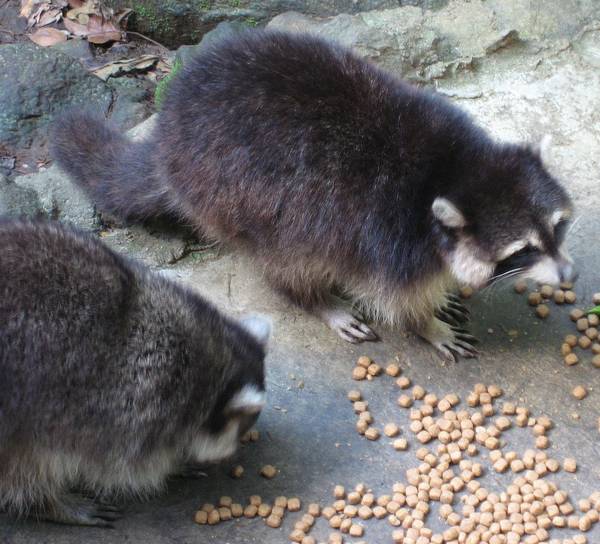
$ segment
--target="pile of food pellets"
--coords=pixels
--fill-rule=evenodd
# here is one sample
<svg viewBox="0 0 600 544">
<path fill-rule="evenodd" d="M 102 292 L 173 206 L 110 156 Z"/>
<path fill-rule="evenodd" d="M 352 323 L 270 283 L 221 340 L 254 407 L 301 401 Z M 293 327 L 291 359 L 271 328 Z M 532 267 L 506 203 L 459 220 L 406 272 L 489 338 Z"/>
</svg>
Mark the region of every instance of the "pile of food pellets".
<svg viewBox="0 0 600 544">
<path fill-rule="evenodd" d="M 600 316 L 593 312 L 592 307 L 585 309 L 575 308 L 569 312 L 570 319 L 574 324 L 575 330 L 565 336 L 560 347 L 561 354 L 566 366 L 573 366 L 579 364 L 580 358 L 576 351 L 583 350 L 590 350 L 592 355 L 591 363 L 593 367 L 600 368 Z M 543 285 L 528 294 L 528 302 L 530 306 L 534 306 L 536 315 L 544 320 L 551 314 L 548 304 L 552 299 L 557 305 L 574 304 L 577 300 L 577 296 L 572 289 L 573 285 L 570 283 L 560 284 L 560 289 L 554 290 L 550 285 Z M 583 400 L 588 394 L 587 388 L 581 384 L 572 389 L 572 395 L 578 400 Z M 528 291 L 528 284 L 524 281 L 519 281 L 514 284 L 515 293 L 522 294 Z M 600 292 L 592 295 L 592 304 L 596 306 L 600 305 Z M 600 432 L 600 417 L 597 424 Z"/>
<path fill-rule="evenodd" d="M 504 391 L 496 385 L 477 384 L 464 400 L 454 393 L 439 396 L 411 383 L 395 360 L 384 367 L 362 355 L 352 370 L 352 378 L 358 383 L 384 377 L 394 380 L 398 390 L 397 409 L 408 411 L 410 425 L 403 430 L 393 421 L 378 421 L 359 387 L 352 389 L 347 395 L 356 416 L 356 431 L 365 439 L 377 443 L 372 447 L 391 447 L 415 461 L 389 490 L 376 492 L 363 482 L 346 489 L 343 485 L 335 485 L 330 504 L 309 504 L 303 513 L 299 498 L 276 497 L 271 505 L 256 496 L 250 497 L 248 505 L 234 504 L 230 497 L 222 497 L 217 505 L 205 504 L 196 514 L 195 521 L 200 524 L 212 524 L 238 517 L 262 517 L 267 526 L 279 529 L 286 513 L 298 513 L 288 540 L 301 544 L 317 544 L 317 539 L 309 533 L 320 524 L 327 524 L 328 544 L 340 544 L 344 542 L 367 543 L 370 523 L 384 523 L 390 530 L 389 542 L 400 544 L 535 544 L 547 542 L 551 544 L 593 544 L 586 535 L 600 519 L 600 491 L 575 503 L 551 478 L 558 471 L 577 472 L 577 462 L 574 458 L 556 459 L 547 454 L 553 422 L 548 416 L 532 414 L 528 407 L 501 400 Z M 520 428 L 531 435 L 531 448 L 520 454 L 510 449 L 506 433 L 513 428 Z M 480 480 L 486 473 L 511 474 L 510 483 L 502 490 L 487 489 Z M 434 515 L 446 525 L 443 530 L 435 531 L 428 525 Z M 572 536 L 557 538 L 562 532 Z"/>
</svg>

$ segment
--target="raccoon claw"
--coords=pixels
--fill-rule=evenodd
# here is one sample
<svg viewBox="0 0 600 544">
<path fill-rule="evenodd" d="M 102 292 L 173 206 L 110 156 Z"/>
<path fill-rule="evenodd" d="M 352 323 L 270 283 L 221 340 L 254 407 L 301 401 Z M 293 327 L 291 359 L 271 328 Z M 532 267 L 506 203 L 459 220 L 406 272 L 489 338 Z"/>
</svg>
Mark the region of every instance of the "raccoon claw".
<svg viewBox="0 0 600 544">
<path fill-rule="evenodd" d="M 53 503 L 44 516 L 47 520 L 63 523 L 76 525 L 93 526 L 108 528 L 114 528 L 113 522 L 119 520 L 122 516 L 119 508 L 111 504 L 99 502 L 83 498 L 75 498 L 70 496 L 67 500 Z"/>
<path fill-rule="evenodd" d="M 176 478 L 195 479 L 206 478 L 208 475 L 201 466 L 193 463 L 188 463 L 183 466 L 180 471 L 172 475 Z"/>
<path fill-rule="evenodd" d="M 421 337 L 431 343 L 442 355 L 444 359 L 451 362 L 455 362 L 459 355 L 469 359 L 475 357 L 479 354 L 472 344 L 478 343 L 476 338 L 469 334 L 463 329 L 454 326 L 435 316 L 429 323 L 424 331 L 420 332 Z"/>
<path fill-rule="evenodd" d="M 378 339 L 377 335 L 358 317 L 346 310 L 338 308 L 321 310 L 320 316 L 330 328 L 337 332 L 340 337 L 351 343 L 359 343 L 365 341 L 373 341 Z"/>
</svg>

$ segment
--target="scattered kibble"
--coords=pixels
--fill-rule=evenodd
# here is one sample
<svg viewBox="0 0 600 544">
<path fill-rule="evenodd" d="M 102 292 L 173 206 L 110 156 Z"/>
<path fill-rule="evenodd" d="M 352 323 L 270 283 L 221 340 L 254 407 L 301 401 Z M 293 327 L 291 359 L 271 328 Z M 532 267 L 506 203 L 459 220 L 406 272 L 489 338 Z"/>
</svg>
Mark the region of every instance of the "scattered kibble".
<svg viewBox="0 0 600 544">
<path fill-rule="evenodd" d="M 575 387 L 572 391 L 573 396 L 577 399 L 580 400 L 584 399 L 587 395 L 587 389 L 583 386 L 580 385 Z"/>
<path fill-rule="evenodd" d="M 572 473 L 576 472 L 577 470 L 577 464 L 575 459 L 571 458 L 566 458 L 563 463 L 563 467 L 565 471 Z"/>
<path fill-rule="evenodd" d="M 237 465 L 232 468 L 230 473 L 232 478 L 238 479 L 242 478 L 244 473 L 244 469 L 242 465 Z"/>
<path fill-rule="evenodd" d="M 536 307 L 536 314 L 539 318 L 544 319 L 548 317 L 550 313 L 550 311 L 549 307 L 545 304 L 541 304 Z"/>
<path fill-rule="evenodd" d="M 274 478 L 277 474 L 278 472 L 277 468 L 272 465 L 266 465 L 261 468 L 260 475 L 264 477 L 265 478 L 270 479 Z"/>
</svg>

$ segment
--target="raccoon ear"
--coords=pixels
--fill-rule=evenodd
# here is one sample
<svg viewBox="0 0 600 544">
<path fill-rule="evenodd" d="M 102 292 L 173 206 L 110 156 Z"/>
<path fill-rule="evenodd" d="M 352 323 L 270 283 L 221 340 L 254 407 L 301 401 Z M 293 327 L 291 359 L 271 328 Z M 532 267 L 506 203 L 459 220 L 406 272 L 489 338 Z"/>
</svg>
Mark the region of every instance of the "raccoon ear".
<svg viewBox="0 0 600 544">
<path fill-rule="evenodd" d="M 265 405 L 265 392 L 259 389 L 254 385 L 245 385 L 236 393 L 227 404 L 226 412 L 230 414 L 235 413 L 242 413 L 250 415 L 259 413 Z"/>
<path fill-rule="evenodd" d="M 539 142 L 531 145 L 531 149 L 544 163 L 546 158 L 547 159 L 552 142 L 552 136 L 549 134 L 545 134 Z"/>
<path fill-rule="evenodd" d="M 432 204 L 432 212 L 435 218 L 441 222 L 445 226 L 449 228 L 460 228 L 466 226 L 466 221 L 463 215 L 457 207 L 449 200 L 443 197 L 437 197 Z"/>
<path fill-rule="evenodd" d="M 272 331 L 272 323 L 270 319 L 266 317 L 258 315 L 251 315 L 244 318 L 240 321 L 240 325 L 249 333 L 264 347 L 268 344 Z"/>
</svg>

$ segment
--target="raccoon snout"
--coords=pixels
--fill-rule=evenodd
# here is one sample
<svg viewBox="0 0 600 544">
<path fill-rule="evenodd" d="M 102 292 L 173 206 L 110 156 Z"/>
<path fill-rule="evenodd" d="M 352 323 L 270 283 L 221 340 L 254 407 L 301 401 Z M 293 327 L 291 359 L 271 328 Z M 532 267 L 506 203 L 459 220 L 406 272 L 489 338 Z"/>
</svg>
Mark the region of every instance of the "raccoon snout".
<svg viewBox="0 0 600 544">
<path fill-rule="evenodd" d="M 579 276 L 578 272 L 571 261 L 566 259 L 561 259 L 557 262 L 557 266 L 560 279 L 561 282 L 575 282 Z"/>
</svg>

